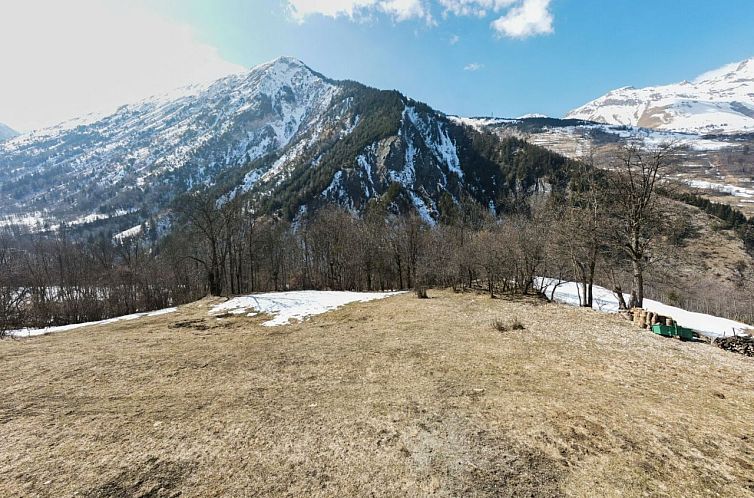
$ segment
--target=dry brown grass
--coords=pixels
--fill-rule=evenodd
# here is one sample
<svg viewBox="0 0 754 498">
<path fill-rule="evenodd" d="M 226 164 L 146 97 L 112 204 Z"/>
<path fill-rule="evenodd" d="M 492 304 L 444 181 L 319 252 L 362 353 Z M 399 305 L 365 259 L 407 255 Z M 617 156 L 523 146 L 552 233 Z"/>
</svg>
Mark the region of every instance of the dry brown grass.
<svg viewBox="0 0 754 498">
<path fill-rule="evenodd" d="M 635 329 L 621 319 L 583 309 L 436 291 L 426 300 L 407 294 L 386 300 L 351 305 L 300 324 L 274 328 L 260 327 L 261 317 L 208 318 L 208 300 L 181 308 L 176 314 L 84 329 L 29 340 L 0 342 L 4 381 L 0 387 L 0 496 L 174 496 L 333 496 L 465 495 L 542 496 L 754 496 L 754 361 L 703 344 L 678 342 Z M 527 330 L 499 333 L 489 325 L 495 318 L 520 316 Z"/>
</svg>

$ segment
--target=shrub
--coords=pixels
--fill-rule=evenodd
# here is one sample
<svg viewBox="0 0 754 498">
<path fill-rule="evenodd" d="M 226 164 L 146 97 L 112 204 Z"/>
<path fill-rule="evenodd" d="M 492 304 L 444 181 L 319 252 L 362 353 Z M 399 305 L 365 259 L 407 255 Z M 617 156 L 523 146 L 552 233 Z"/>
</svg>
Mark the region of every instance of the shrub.
<svg viewBox="0 0 754 498">
<path fill-rule="evenodd" d="M 521 321 L 516 317 L 514 317 L 510 320 L 504 320 L 500 318 L 493 319 L 492 325 L 494 329 L 500 332 L 505 332 L 513 330 L 525 330 L 525 327 Z"/>
</svg>

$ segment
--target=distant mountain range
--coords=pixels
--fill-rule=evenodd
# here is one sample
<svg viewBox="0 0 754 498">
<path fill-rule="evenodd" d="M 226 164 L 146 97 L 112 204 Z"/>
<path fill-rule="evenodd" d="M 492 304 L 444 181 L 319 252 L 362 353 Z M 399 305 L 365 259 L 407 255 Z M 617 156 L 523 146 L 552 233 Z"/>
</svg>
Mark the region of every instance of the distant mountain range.
<svg viewBox="0 0 754 498">
<path fill-rule="evenodd" d="M 692 81 L 661 86 L 641 88 L 626 87 L 614 90 L 568 113 L 565 118 L 579 119 L 614 125 L 623 125 L 654 129 L 699 133 L 754 133 L 754 58 L 734 63 L 704 74 Z"/>
</svg>

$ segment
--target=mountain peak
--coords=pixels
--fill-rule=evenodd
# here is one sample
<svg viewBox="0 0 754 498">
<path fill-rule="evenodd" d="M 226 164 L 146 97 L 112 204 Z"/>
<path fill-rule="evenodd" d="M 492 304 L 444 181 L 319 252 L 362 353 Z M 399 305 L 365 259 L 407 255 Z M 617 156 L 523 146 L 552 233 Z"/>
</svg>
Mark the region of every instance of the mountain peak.
<svg viewBox="0 0 754 498">
<path fill-rule="evenodd" d="M 283 64 L 303 66 L 306 67 L 306 65 L 299 59 L 295 57 L 291 56 L 279 56 L 271 61 L 271 63 L 276 64 L 283 63 Z"/>
<path fill-rule="evenodd" d="M 290 56 L 281 56 L 269 61 L 261 64 L 251 69 L 251 71 L 261 70 L 280 69 L 288 70 L 289 69 L 305 69 L 311 71 L 311 70 L 304 62 L 297 58 Z"/>
<path fill-rule="evenodd" d="M 726 133 L 749 132 L 754 131 L 754 57 L 746 60 L 729 64 L 702 74 L 692 81 L 659 86 L 640 88 L 624 87 L 610 92 L 568 113 L 565 118 L 581 119 L 609 124 L 634 126 L 672 131 L 703 133 Z"/>
</svg>

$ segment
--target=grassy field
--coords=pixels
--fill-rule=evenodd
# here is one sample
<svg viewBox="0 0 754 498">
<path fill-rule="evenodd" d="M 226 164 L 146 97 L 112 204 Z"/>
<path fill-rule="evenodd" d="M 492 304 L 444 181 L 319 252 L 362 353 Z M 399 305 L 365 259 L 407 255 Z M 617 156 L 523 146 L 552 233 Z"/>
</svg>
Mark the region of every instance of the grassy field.
<svg viewBox="0 0 754 498">
<path fill-rule="evenodd" d="M 384 300 L 351 305 L 298 324 L 270 328 L 259 325 L 265 318 L 237 316 L 219 320 L 208 316 L 209 299 L 183 307 L 173 314 L 89 328 L 27 340 L 0 340 L 0 496 L 418 496 L 754 496 L 754 361 L 701 343 L 683 343 L 636 329 L 618 317 L 532 300 L 511 301 L 472 294 L 430 291 L 431 300 L 419 300 L 408 294 Z M 527 329 L 501 332 L 492 327 L 493 320 L 519 318 Z"/>
</svg>

